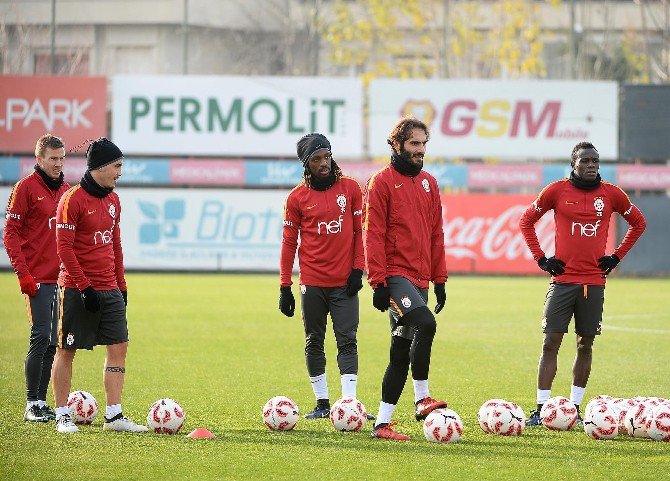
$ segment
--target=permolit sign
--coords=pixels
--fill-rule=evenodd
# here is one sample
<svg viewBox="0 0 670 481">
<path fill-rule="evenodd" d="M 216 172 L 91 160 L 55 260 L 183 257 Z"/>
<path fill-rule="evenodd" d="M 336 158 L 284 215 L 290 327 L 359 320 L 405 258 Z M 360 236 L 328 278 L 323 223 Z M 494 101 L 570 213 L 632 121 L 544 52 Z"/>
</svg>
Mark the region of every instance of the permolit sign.
<svg viewBox="0 0 670 481">
<path fill-rule="evenodd" d="M 328 137 L 339 157 L 359 157 L 362 153 L 362 84 L 360 79 L 307 77 L 148 76 L 119 76 L 114 79 L 113 140 L 129 154 L 203 155 L 214 156 L 277 156 L 296 157 L 296 141 L 309 132 L 320 132 Z"/>
</svg>

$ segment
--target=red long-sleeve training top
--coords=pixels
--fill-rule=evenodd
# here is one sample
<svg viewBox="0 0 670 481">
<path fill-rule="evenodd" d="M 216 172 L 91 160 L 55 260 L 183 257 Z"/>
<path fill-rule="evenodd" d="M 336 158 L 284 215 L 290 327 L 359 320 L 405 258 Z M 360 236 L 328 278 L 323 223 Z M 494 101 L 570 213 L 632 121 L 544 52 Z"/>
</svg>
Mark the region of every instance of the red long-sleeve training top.
<svg viewBox="0 0 670 481">
<path fill-rule="evenodd" d="M 373 288 L 380 284 L 385 284 L 388 277 L 399 275 L 405 277 L 418 287 L 427 289 L 429 281 L 436 283 L 445 283 L 448 277 L 445 258 L 442 208 L 437 181 L 433 176 L 422 170 L 416 177 L 402 175 L 389 164 L 370 178 L 365 191 L 364 230 L 363 234 L 368 281 Z"/>
<path fill-rule="evenodd" d="M 290 192 L 285 205 L 280 262 L 280 282 L 282 287 L 292 285 L 291 275 L 297 247 L 298 249 L 299 273 L 300 284 L 321 287 L 345 286 L 352 269 L 364 270 L 364 259 L 361 232 L 362 194 L 360 186 L 355 179 L 344 176 L 326 191 L 312 189 L 301 183 Z M 301 242 L 298 247 L 298 236 Z"/>
<path fill-rule="evenodd" d="M 555 235 L 555 257 L 566 263 L 564 274 L 552 277 L 553 281 L 571 284 L 604 285 L 607 281 L 598 265 L 598 259 L 604 256 L 611 214 L 616 211 L 630 224 L 629 228 L 620 245 L 613 252 L 620 260 L 625 256 L 645 230 L 646 222 L 642 213 L 630 200 L 626 193 L 619 187 L 606 182 L 601 182 L 600 186 L 593 190 L 585 190 L 574 187 L 567 178 L 550 184 L 541 191 L 538 197 L 521 216 L 519 226 L 528 246 L 536 261 L 545 255 L 538 241 L 534 226 L 539 219 L 549 211 L 553 209 L 556 228 Z"/>
<path fill-rule="evenodd" d="M 37 283 L 56 283 L 59 271 L 59 261 L 56 249 L 56 210 L 60 197 L 70 186 L 65 182 L 56 190 L 50 189 L 36 171 L 17 182 L 9 198 L 6 216 L 6 222 L 3 239 L 5 247 L 15 272 L 19 278 L 31 274 Z"/>
<path fill-rule="evenodd" d="M 118 196 L 113 192 L 102 198 L 95 197 L 86 192 L 79 184 L 64 193 L 58 205 L 57 216 L 57 250 L 63 266 L 58 279 L 59 285 L 82 290 L 91 285 L 97 290 L 111 290 L 117 288 L 126 290 L 119 225 L 121 216 L 121 208 Z"/>
</svg>

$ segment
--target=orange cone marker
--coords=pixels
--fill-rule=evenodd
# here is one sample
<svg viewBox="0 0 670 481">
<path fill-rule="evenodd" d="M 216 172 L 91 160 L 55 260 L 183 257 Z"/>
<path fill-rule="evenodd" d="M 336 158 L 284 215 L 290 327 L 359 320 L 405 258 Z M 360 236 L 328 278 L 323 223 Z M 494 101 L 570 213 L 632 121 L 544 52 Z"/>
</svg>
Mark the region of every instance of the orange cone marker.
<svg viewBox="0 0 670 481">
<path fill-rule="evenodd" d="M 196 439 L 207 438 L 214 438 L 217 436 L 205 428 L 197 428 L 187 435 L 188 438 Z"/>
</svg>

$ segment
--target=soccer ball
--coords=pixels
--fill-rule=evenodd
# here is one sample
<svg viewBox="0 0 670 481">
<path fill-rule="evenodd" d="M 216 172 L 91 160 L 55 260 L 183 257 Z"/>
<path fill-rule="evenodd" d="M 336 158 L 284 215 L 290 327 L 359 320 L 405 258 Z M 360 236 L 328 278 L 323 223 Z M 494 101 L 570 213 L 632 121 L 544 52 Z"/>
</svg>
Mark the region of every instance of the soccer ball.
<svg viewBox="0 0 670 481">
<path fill-rule="evenodd" d="M 587 434 L 594 439 L 598 440 L 605 439 L 614 439 L 618 434 L 619 428 L 618 411 L 613 407 L 605 403 L 601 403 L 592 406 L 584 420 L 584 429 Z"/>
<path fill-rule="evenodd" d="M 179 432 L 185 420 L 185 414 L 183 408 L 174 400 L 168 398 L 164 398 L 156 401 L 150 408 L 147 414 L 147 426 L 156 433 L 163 434 L 175 434 Z"/>
<path fill-rule="evenodd" d="M 613 402 L 613 405 L 619 409 L 619 432 L 623 433 L 627 431 L 626 424 L 626 419 L 628 411 L 632 408 L 638 405 L 638 403 L 632 399 L 621 399 Z"/>
<path fill-rule="evenodd" d="M 516 403 L 504 401 L 492 407 L 489 411 L 487 422 L 490 432 L 505 436 L 517 436 L 521 435 L 525 427 L 526 419 L 523 409 L 519 407 Z"/>
<path fill-rule="evenodd" d="M 480 408 L 477 415 L 478 422 L 482 430 L 487 433 L 492 433 L 488 424 L 488 415 L 491 409 L 497 405 L 497 404 L 505 402 L 503 399 L 495 398 L 485 402 Z"/>
<path fill-rule="evenodd" d="M 433 410 L 425 419 L 423 428 L 425 437 L 429 442 L 442 443 L 452 443 L 460 440 L 463 430 L 463 424 L 459 415 L 453 410 L 446 408 Z"/>
<path fill-rule="evenodd" d="M 367 420 L 367 413 L 363 404 L 355 398 L 349 397 L 345 397 L 335 402 L 330 411 L 330 420 L 335 429 L 339 431 L 359 431 L 365 424 Z"/>
<path fill-rule="evenodd" d="M 67 404 L 70 415 L 74 423 L 79 424 L 91 424 L 95 419 L 98 413 L 98 407 L 96 399 L 89 393 L 85 391 L 76 391 L 69 394 Z"/>
<path fill-rule="evenodd" d="M 275 396 L 266 402 L 263 408 L 262 415 L 265 425 L 271 430 L 287 431 L 293 429 L 299 420 L 299 412 L 298 407 L 294 401 L 287 397 L 283 396 Z"/>
<path fill-rule="evenodd" d="M 566 431 L 571 429 L 577 421 L 578 415 L 576 407 L 571 401 L 564 397 L 559 396 L 548 399 L 541 409 L 540 416 L 545 427 L 551 430 Z"/>
<path fill-rule="evenodd" d="M 670 442 L 670 405 L 663 403 L 655 407 L 648 419 L 647 424 L 647 435 L 653 440 L 665 442 Z"/>
<path fill-rule="evenodd" d="M 652 406 L 645 401 L 643 401 L 628 410 L 625 419 L 625 426 L 629 435 L 636 438 L 648 438 L 647 429 L 647 422 L 652 410 Z"/>
<path fill-rule="evenodd" d="M 597 404 L 609 404 L 615 399 L 608 395 L 597 395 L 588 402 L 584 410 L 584 417 L 586 418 L 589 414 L 590 409 Z"/>
</svg>

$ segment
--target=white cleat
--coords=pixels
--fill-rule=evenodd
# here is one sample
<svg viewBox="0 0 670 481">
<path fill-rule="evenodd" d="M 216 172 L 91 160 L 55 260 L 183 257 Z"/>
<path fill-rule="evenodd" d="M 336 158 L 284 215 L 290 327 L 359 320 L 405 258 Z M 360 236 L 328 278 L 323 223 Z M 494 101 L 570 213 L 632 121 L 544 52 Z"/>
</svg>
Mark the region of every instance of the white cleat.
<svg viewBox="0 0 670 481">
<path fill-rule="evenodd" d="M 103 431 L 131 432 L 136 433 L 148 432 L 148 427 L 134 423 L 132 420 L 120 414 L 109 420 L 109 422 L 106 418 L 103 427 Z"/>
<path fill-rule="evenodd" d="M 62 433 L 74 433 L 79 432 L 79 430 L 72 420 L 71 416 L 68 414 L 64 414 L 59 416 L 56 422 L 57 432 Z"/>
</svg>

